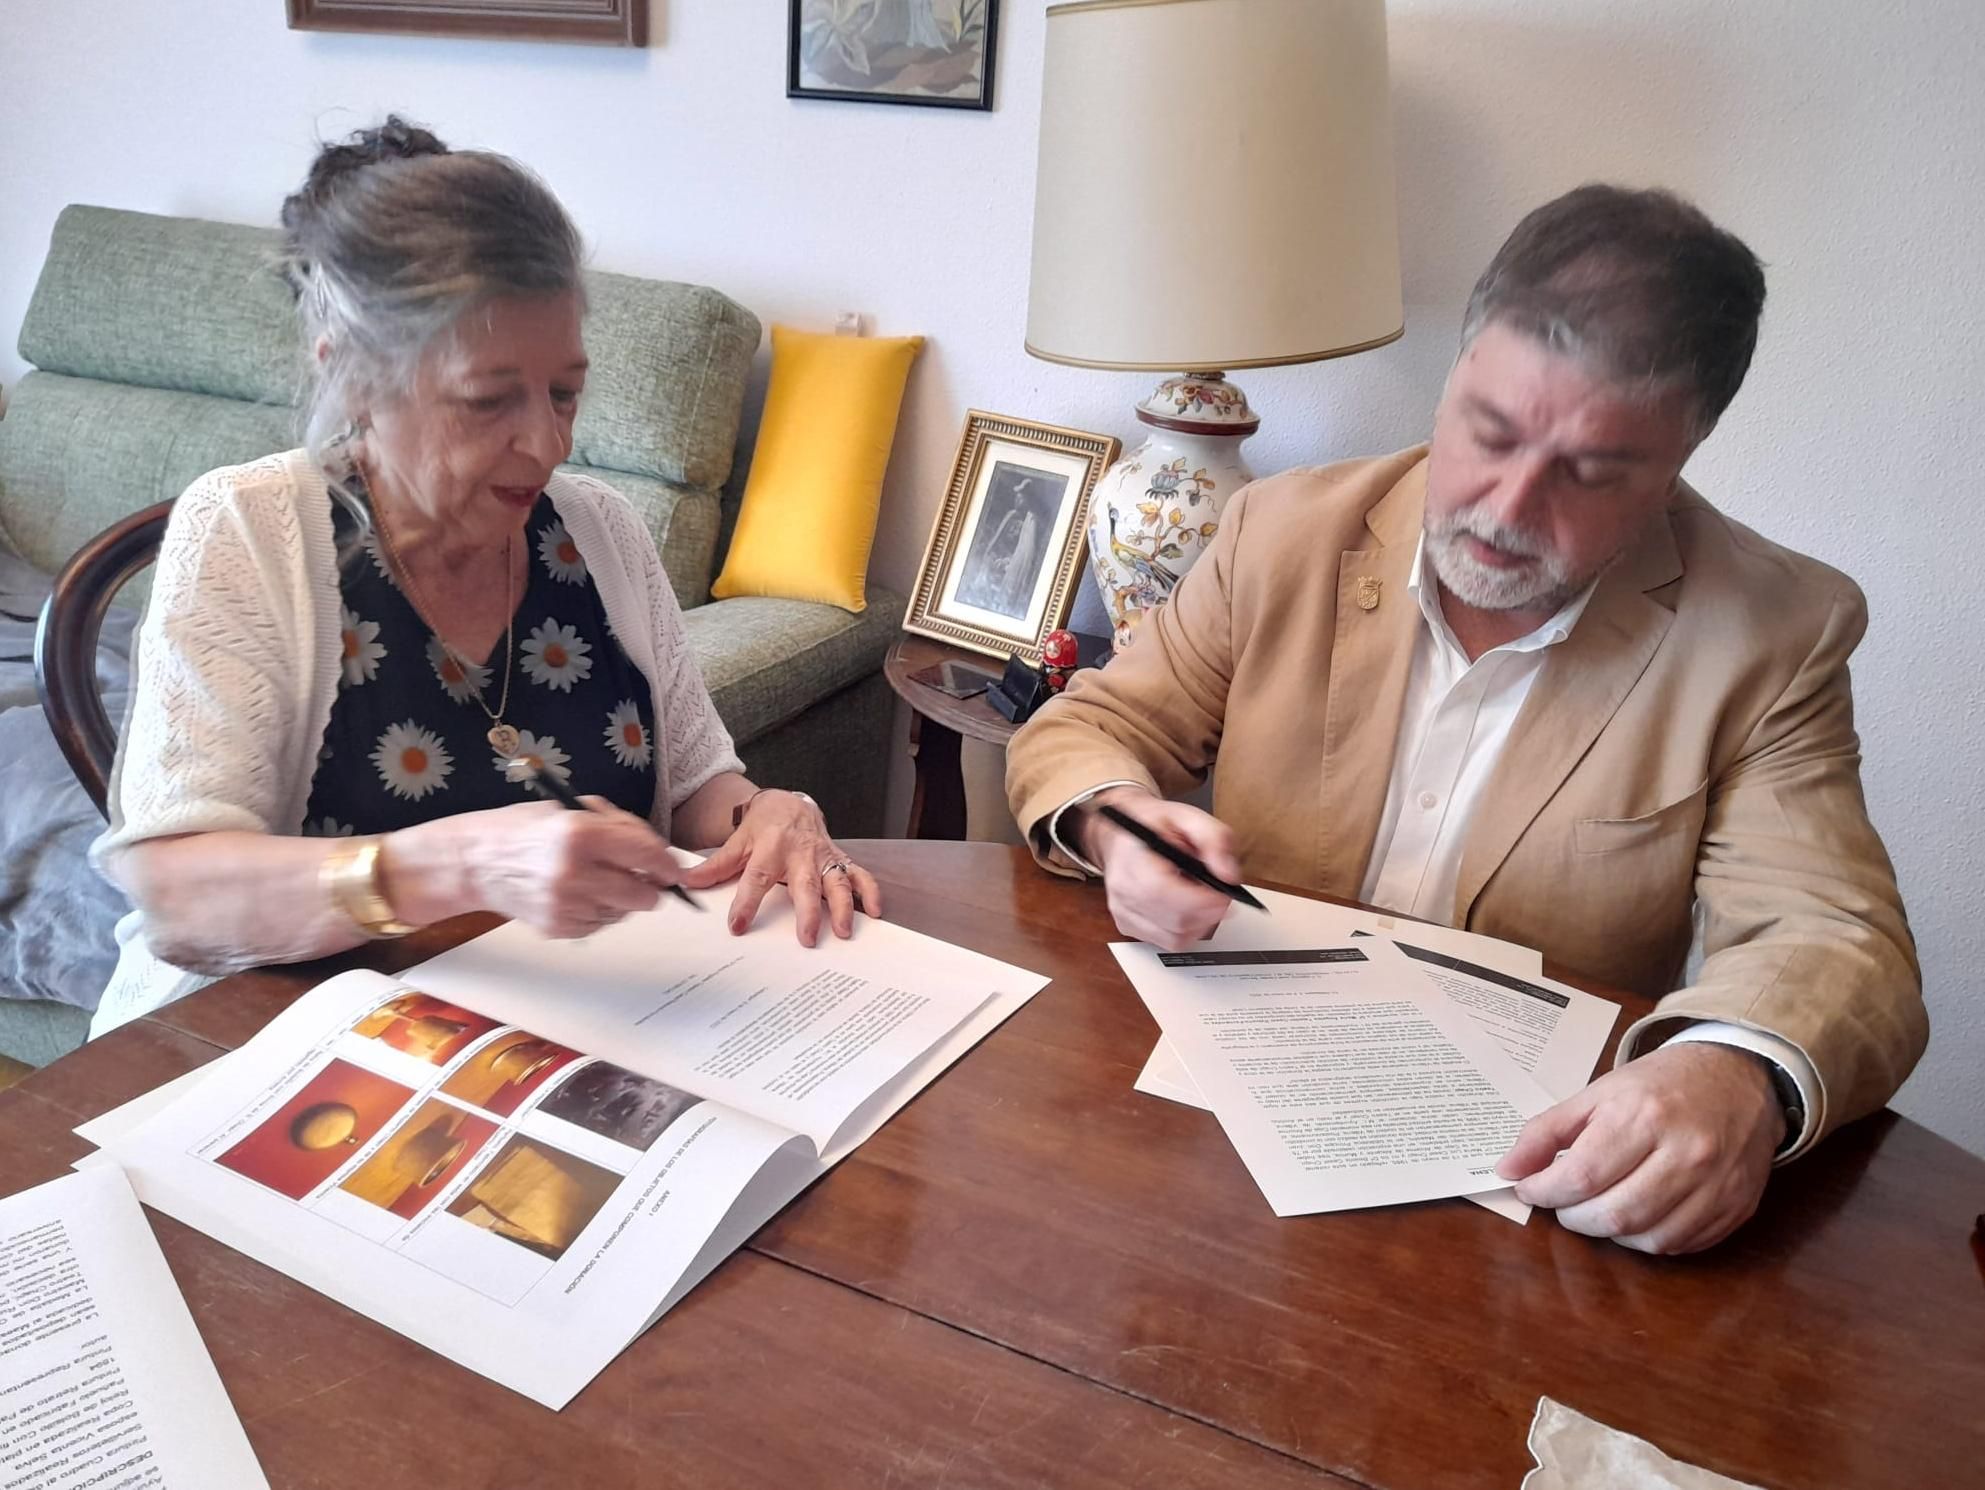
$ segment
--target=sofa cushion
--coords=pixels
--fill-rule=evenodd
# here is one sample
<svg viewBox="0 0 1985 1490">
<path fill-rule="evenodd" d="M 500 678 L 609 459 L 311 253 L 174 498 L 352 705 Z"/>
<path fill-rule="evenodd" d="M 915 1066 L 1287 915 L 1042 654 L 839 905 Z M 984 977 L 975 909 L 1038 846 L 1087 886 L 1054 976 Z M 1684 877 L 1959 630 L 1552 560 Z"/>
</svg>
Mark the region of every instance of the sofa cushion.
<svg viewBox="0 0 1985 1490">
<path fill-rule="evenodd" d="M 44 572 L 55 573 L 84 542 L 129 513 L 177 496 L 204 471 L 251 460 L 292 445 L 290 409 L 203 394 L 111 383 L 39 371 L 28 374 L 14 391 L 0 429 L 0 540 Z"/>
<path fill-rule="evenodd" d="M 881 338 L 813 334 L 775 325 L 769 387 L 742 504 L 723 569 L 711 589 L 718 598 L 754 596 L 816 601 L 859 612 L 865 605 L 864 591 L 885 476 L 909 370 L 925 340 L 918 335 Z"/>
<path fill-rule="evenodd" d="M 61 212 L 21 331 L 20 355 L 43 370 L 98 380 L 288 406 L 296 394 L 301 371 L 292 299 L 276 268 L 281 239 L 275 230 L 72 204 Z M 731 469 L 747 376 L 761 330 L 754 315 L 712 288 L 591 271 L 586 277 L 589 311 L 585 334 L 593 367 L 575 431 L 575 461 L 591 467 L 640 474 L 717 493 Z"/>
<path fill-rule="evenodd" d="M 593 271 L 587 275 L 588 313 L 584 331 L 591 367 L 574 433 L 574 461 L 603 470 L 639 474 L 716 494 L 729 476 L 735 455 L 746 382 L 760 337 L 760 323 L 750 312 L 712 288 Z"/>
<path fill-rule="evenodd" d="M 291 295 L 276 269 L 277 233 L 266 229 L 86 206 L 69 206 L 57 217 L 49 250 L 22 325 L 19 354 L 39 368 L 72 376 L 289 406 L 301 372 Z"/>
<path fill-rule="evenodd" d="M 721 518 L 718 495 L 708 489 L 678 485 L 652 477 L 617 471 L 605 472 L 570 464 L 562 468 L 603 479 L 629 501 L 656 539 L 663 564 L 678 603 L 686 612 L 707 601 Z"/>
<path fill-rule="evenodd" d="M 811 705 L 880 670 L 883 658 L 899 631 L 906 600 L 895 593 L 871 588 L 866 610 L 856 614 L 810 602 L 751 597 L 715 601 L 685 615 L 685 625 L 705 681 L 724 723 L 741 748 L 806 711 Z"/>
</svg>

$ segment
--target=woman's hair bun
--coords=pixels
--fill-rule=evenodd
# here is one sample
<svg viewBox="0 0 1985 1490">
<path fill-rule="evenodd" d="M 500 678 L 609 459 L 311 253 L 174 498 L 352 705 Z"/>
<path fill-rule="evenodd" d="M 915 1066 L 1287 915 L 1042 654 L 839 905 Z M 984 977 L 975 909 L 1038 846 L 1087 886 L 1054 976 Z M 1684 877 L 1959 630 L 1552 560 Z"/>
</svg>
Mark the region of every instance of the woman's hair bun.
<svg viewBox="0 0 1985 1490">
<path fill-rule="evenodd" d="M 342 181 L 375 164 L 448 154 L 448 148 L 434 133 L 397 115 L 390 115 L 378 126 L 357 131 L 344 141 L 324 146 L 313 161 L 303 186 L 284 201 L 281 214 L 282 225 L 294 231 L 306 215 L 320 207 Z"/>
</svg>

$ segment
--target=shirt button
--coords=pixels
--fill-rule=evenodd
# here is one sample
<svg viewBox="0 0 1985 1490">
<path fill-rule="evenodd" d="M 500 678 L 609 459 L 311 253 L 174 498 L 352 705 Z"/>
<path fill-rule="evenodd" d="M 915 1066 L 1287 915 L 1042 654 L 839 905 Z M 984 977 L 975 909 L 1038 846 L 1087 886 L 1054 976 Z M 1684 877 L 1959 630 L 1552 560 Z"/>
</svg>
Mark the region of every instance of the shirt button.
<svg viewBox="0 0 1985 1490">
<path fill-rule="evenodd" d="M 1421 794 L 1418 799 L 1419 804 L 1422 809 L 1431 810 L 1437 806 L 1438 800 L 1437 795 L 1429 791 Z"/>
</svg>

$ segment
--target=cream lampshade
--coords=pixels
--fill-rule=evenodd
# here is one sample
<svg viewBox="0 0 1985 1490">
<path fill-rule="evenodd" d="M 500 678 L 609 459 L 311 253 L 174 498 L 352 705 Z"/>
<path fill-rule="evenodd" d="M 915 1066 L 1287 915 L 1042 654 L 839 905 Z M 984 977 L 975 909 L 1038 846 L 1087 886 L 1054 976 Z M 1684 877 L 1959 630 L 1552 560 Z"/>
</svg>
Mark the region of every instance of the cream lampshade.
<svg viewBox="0 0 1985 1490">
<path fill-rule="evenodd" d="M 1135 411 L 1152 433 L 1100 482 L 1091 509 L 1091 556 L 1119 647 L 1128 643 L 1141 612 L 1162 600 L 1216 531 L 1225 500 L 1249 478 L 1238 447 L 1260 422 L 1226 371 L 1339 357 L 1386 344 L 1403 334 L 1383 0 L 1080 0 L 1048 7 L 1026 350 L 1046 360 L 1091 367 L 1173 373 Z"/>
</svg>

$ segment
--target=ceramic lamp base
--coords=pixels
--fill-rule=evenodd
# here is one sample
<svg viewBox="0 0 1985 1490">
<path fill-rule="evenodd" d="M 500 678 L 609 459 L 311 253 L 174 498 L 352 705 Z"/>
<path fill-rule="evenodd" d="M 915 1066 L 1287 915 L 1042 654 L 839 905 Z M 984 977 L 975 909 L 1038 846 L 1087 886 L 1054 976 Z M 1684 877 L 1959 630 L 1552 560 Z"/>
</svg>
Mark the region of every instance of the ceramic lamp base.
<svg viewBox="0 0 1985 1490">
<path fill-rule="evenodd" d="M 1222 512 L 1235 491 L 1253 479 L 1239 447 L 1260 425 L 1241 390 L 1217 371 L 1168 377 L 1135 411 L 1150 432 L 1142 444 L 1115 463 L 1101 478 L 1090 502 L 1090 557 L 1116 652 L 1130 645 L 1143 619 L 1165 599 L 1217 533 Z"/>
</svg>

